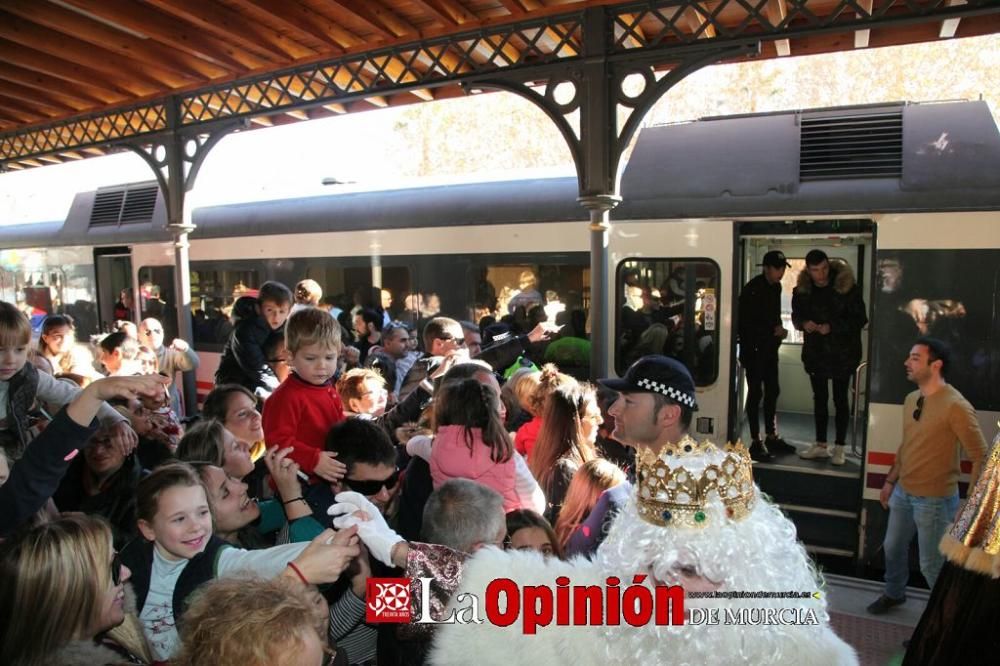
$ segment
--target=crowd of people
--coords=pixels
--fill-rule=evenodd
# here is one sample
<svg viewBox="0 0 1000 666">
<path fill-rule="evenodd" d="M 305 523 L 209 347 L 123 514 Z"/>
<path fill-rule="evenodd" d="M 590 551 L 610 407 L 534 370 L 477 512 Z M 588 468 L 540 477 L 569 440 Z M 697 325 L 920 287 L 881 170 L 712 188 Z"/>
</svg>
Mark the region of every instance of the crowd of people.
<svg viewBox="0 0 1000 666">
<path fill-rule="evenodd" d="M 484 623 L 472 627 L 380 624 L 367 619 L 368 579 L 395 576 L 437 581 L 425 597 L 414 587 L 413 603 L 426 599 L 437 618 L 465 591 L 482 596 L 486 583 L 502 574 L 517 580 L 552 580 L 567 574 L 586 582 L 650 577 L 649 585 L 676 584 L 689 591 L 813 588 L 821 584 L 790 522 L 752 484 L 747 450 L 696 443 L 687 435 L 697 399 L 693 377 L 680 361 L 657 354 L 640 357 L 622 377 L 592 386 L 543 361 L 559 327 L 540 320 L 524 331 L 506 321 L 465 322 L 435 315 L 417 327 L 388 319 L 374 306 L 336 314 L 320 307 L 320 286 L 308 279 L 293 289 L 273 281 L 234 305 L 234 323 L 211 390 L 194 422 L 181 420 L 174 375 L 198 367 L 198 357 L 183 339 L 166 345 L 157 319 L 123 324 L 99 342 L 103 378 L 73 344 L 73 321 L 57 314 L 46 318 L 34 349 L 31 322 L 13 304 L 0 304 L 0 664 L 208 664 L 275 665 L 469 663 L 478 641 L 495 641 L 482 657 L 490 664 L 521 658 L 557 664 L 575 654 L 584 663 L 644 660 L 653 663 L 698 662 L 722 648 L 744 663 L 857 663 L 853 650 L 831 632 L 824 599 L 802 600 L 818 620 L 811 627 L 733 628 L 708 642 L 691 627 L 641 627 L 632 633 L 591 626 L 570 649 L 554 628 L 538 643 Z M 658 645 L 663 637 L 704 643 L 670 656 Z"/>
</svg>

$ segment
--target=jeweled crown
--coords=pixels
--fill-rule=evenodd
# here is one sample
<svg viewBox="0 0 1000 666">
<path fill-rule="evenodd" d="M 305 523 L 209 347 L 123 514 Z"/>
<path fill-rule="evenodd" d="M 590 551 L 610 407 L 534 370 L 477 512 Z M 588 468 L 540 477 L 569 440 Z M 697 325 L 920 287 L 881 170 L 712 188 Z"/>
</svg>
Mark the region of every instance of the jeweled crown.
<svg viewBox="0 0 1000 666">
<path fill-rule="evenodd" d="M 710 505 L 717 504 L 727 520 L 738 521 L 748 516 L 756 500 L 749 453 L 741 442 L 730 443 L 721 448 L 706 440 L 700 443 L 686 435 L 679 443 L 666 445 L 658 454 L 643 448 L 637 454 L 637 505 L 640 516 L 648 522 L 661 526 L 705 527 L 713 511 L 705 511 Z"/>
</svg>

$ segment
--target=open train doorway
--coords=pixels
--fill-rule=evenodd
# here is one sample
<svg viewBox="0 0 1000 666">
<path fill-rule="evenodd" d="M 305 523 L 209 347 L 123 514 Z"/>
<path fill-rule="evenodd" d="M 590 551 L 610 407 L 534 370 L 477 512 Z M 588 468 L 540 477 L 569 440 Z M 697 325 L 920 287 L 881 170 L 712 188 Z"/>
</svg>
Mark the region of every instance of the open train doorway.
<svg viewBox="0 0 1000 666">
<path fill-rule="evenodd" d="M 111 332 L 117 319 L 135 319 L 134 293 L 132 287 L 132 269 L 131 252 L 128 247 L 121 247 L 103 247 L 94 249 L 94 261 L 96 276 L 99 327 L 101 332 Z M 120 316 L 128 312 L 129 316 Z"/>
<path fill-rule="evenodd" d="M 777 353 L 777 381 L 780 391 L 776 406 L 776 433 L 789 447 L 775 446 L 753 466 L 755 479 L 796 524 L 799 536 L 808 550 L 827 564 L 848 573 L 856 562 L 860 547 L 859 530 L 862 498 L 867 412 L 868 360 L 870 324 L 860 330 L 861 352 L 857 360 L 850 354 L 849 369 L 841 357 L 836 370 L 847 383 L 847 423 L 843 463 L 832 457 L 805 457 L 818 441 L 824 441 L 823 432 L 831 454 L 838 439 L 834 381 L 827 382 L 828 402 L 826 423 L 816 417 L 813 381 L 802 360 L 806 334 L 793 323 L 792 308 L 794 290 L 801 280 L 810 285 L 805 256 L 816 249 L 824 253 L 841 280 L 830 285 L 839 291 L 853 281 L 860 291 L 867 320 L 871 322 L 870 293 L 875 226 L 868 220 L 825 220 L 739 223 L 737 251 L 740 278 L 737 292 L 763 271 L 762 263 L 768 252 L 781 252 L 789 264 L 780 280 L 780 326 L 787 331 Z M 745 407 L 748 391 L 747 368 L 737 363 L 734 380 L 737 388 L 734 432 L 749 445 L 753 436 Z M 758 410 L 759 437 L 766 442 L 765 407 L 763 399 Z"/>
</svg>

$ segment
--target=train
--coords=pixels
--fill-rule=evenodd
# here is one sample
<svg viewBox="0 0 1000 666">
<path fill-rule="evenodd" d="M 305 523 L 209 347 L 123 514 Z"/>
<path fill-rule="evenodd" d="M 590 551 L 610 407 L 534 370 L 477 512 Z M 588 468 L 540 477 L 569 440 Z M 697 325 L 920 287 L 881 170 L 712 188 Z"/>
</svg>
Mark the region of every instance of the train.
<svg viewBox="0 0 1000 666">
<path fill-rule="evenodd" d="M 588 216 L 578 204 L 575 177 L 540 178 L 334 194 L 194 209 L 190 259 L 195 346 L 202 359 L 197 378 L 200 395 L 211 389 L 233 301 L 269 280 L 315 279 L 329 295 L 379 287 L 392 317 L 419 320 L 437 312 L 473 322 L 488 312 L 505 315 L 519 293 L 536 291 L 550 316 L 579 322 L 601 317 L 611 322 L 607 365 L 622 373 L 634 351 L 625 317 L 628 311 L 661 311 L 672 325 L 664 350 L 686 361 L 696 379 L 699 409 L 692 427 L 698 436 L 721 440 L 748 436 L 742 406 L 745 389 L 734 328 L 738 293 L 769 250 L 782 250 L 792 265 L 783 282 L 783 317 L 791 334 L 780 350 L 779 428 L 786 440 L 801 448 L 812 440 L 811 390 L 800 359 L 801 339 L 790 323 L 791 288 L 809 250 L 820 249 L 852 266 L 863 292 L 870 321 L 864 332 L 864 356 L 853 377 L 850 454 L 843 467 L 786 456 L 755 464 L 755 479 L 793 520 L 807 549 L 835 567 L 874 577 L 879 570 L 886 515 L 877 495 L 900 442 L 903 398 L 910 389 L 901 365 L 914 338 L 928 333 L 950 341 L 957 357 L 951 380 L 976 408 L 987 440 L 996 432 L 1000 398 L 1000 135 L 989 107 L 983 101 L 883 104 L 716 117 L 641 129 L 621 176 L 622 203 L 611 213 L 609 311 L 591 312 Z M 168 332 L 176 331 L 174 250 L 155 180 L 78 193 L 65 220 L 0 228 L 0 295 L 33 313 L 68 312 L 77 317 L 80 339 L 108 327 L 123 289 L 135 293 L 134 316 L 160 316 Z M 965 460 L 961 483 L 967 485 L 969 465 Z"/>
</svg>

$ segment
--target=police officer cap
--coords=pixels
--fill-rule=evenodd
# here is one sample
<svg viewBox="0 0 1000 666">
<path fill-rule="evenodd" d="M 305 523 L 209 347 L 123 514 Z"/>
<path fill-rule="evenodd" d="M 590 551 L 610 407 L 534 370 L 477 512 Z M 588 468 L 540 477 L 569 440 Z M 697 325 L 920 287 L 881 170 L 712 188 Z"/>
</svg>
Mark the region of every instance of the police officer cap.
<svg viewBox="0 0 1000 666">
<path fill-rule="evenodd" d="M 697 410 L 695 386 L 690 373 L 683 363 L 673 358 L 660 355 L 649 355 L 641 358 L 632 364 L 622 378 L 610 378 L 598 380 L 600 384 L 613 390 L 626 393 L 643 392 L 659 393 L 669 398 L 678 404 Z"/>
</svg>

